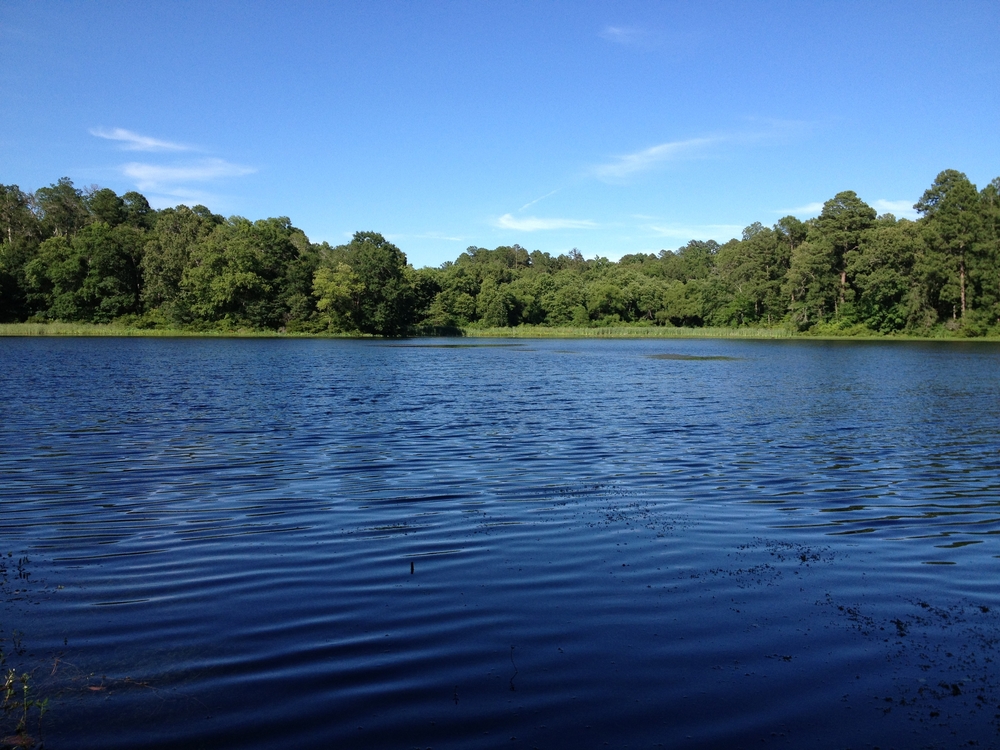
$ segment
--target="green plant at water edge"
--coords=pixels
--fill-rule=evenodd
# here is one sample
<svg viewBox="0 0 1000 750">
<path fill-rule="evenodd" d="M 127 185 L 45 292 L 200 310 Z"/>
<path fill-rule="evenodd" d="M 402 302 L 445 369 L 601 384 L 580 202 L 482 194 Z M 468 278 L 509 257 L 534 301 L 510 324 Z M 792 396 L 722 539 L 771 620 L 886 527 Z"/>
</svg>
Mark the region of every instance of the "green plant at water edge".
<svg viewBox="0 0 1000 750">
<path fill-rule="evenodd" d="M 26 748 L 34 747 L 40 743 L 27 733 L 28 724 L 33 715 L 37 714 L 38 733 L 41 734 L 41 723 L 48 706 L 48 700 L 39 701 L 31 696 L 30 675 L 26 673 L 18 674 L 16 670 L 9 669 L 3 679 L 2 723 L 0 723 L 0 748 L 11 748 L 15 747 Z M 8 734 L 12 726 L 13 732 Z"/>
</svg>

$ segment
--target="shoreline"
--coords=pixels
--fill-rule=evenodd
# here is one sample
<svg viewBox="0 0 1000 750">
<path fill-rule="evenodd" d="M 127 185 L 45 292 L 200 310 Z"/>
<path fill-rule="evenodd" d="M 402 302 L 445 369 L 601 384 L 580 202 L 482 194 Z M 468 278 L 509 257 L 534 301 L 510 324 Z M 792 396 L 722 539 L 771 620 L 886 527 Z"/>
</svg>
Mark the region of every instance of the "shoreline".
<svg viewBox="0 0 1000 750">
<path fill-rule="evenodd" d="M 448 331 L 419 331 L 403 338 L 442 338 L 601 339 L 704 339 L 876 341 L 973 342 L 993 343 L 1000 342 L 1000 336 L 971 337 L 955 335 L 932 335 L 860 333 L 802 333 L 783 328 L 734 328 L 712 327 L 692 328 L 648 326 L 582 327 L 560 326 L 519 326 L 511 328 L 461 328 Z M 308 332 L 246 329 L 220 330 L 194 330 L 179 328 L 136 328 L 111 324 L 55 323 L 0 323 L 0 338 L 8 337 L 201 338 L 226 338 L 369 339 L 378 337 L 358 333 Z"/>
</svg>

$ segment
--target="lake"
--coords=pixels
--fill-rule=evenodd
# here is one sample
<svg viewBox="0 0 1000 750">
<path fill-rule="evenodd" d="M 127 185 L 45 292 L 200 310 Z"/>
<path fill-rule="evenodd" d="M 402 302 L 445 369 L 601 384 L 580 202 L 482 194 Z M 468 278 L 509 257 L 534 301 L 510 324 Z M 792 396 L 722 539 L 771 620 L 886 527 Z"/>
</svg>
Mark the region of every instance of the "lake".
<svg viewBox="0 0 1000 750">
<path fill-rule="evenodd" d="M 33 710 L 27 729 L 48 748 L 174 748 L 951 747 L 1000 743 L 1000 345 L 985 343 L 696 340 L 369 340 L 0 338 L 0 636 L 6 667 L 29 673 L 33 695 L 50 700 L 40 725 Z"/>
</svg>

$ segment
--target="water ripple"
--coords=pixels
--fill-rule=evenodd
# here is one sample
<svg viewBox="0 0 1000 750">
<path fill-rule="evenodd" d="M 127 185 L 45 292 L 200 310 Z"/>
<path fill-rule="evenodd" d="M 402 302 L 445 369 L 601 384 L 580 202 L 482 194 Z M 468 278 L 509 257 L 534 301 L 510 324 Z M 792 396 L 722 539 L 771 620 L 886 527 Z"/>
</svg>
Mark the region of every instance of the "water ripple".
<svg viewBox="0 0 1000 750">
<path fill-rule="evenodd" d="M 593 341 L 471 345 L 450 342 L 0 339 L 0 477 L 0 649 L 38 676 L 38 690 L 55 699 L 46 720 L 47 747 L 177 747 L 597 745 L 609 744 L 834 746 L 898 743 L 919 725 L 925 745 L 996 739 L 987 705 L 1000 703 L 1000 683 L 976 660 L 995 657 L 996 574 L 1000 571 L 1000 347 L 993 345 L 753 341 Z M 33 640 L 29 648 L 11 650 L 13 631 Z"/>
</svg>

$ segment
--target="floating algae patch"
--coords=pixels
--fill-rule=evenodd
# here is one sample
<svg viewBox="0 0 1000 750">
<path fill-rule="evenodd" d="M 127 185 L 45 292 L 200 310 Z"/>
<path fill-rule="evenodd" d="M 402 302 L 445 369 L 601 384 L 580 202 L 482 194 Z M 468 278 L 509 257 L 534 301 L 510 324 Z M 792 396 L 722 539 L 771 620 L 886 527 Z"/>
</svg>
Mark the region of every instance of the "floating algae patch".
<svg viewBox="0 0 1000 750">
<path fill-rule="evenodd" d="M 713 360 L 732 361 L 740 358 L 727 356 L 705 356 L 670 353 L 646 355 L 651 359 L 664 360 L 697 361 L 706 361 Z"/>
<path fill-rule="evenodd" d="M 522 343 L 518 342 L 516 343 L 482 343 L 440 344 L 399 344 L 389 345 L 393 348 L 411 348 L 434 349 L 451 349 L 474 348 L 500 348 L 523 347 Z"/>
</svg>

